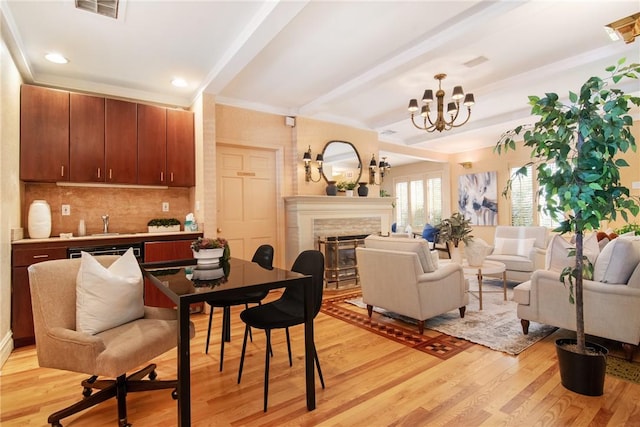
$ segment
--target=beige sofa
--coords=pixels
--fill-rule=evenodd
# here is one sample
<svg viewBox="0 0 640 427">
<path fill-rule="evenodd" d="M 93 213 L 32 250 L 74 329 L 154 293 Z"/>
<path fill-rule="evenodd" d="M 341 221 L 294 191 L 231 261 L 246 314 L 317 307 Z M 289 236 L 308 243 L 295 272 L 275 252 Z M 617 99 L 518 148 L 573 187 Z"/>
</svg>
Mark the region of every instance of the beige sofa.
<svg viewBox="0 0 640 427">
<path fill-rule="evenodd" d="M 497 261 L 506 264 L 506 276 L 508 281 L 523 282 L 529 280 L 535 270 L 544 268 L 545 264 L 545 256 L 549 233 L 546 227 L 538 226 L 497 226 L 495 232 L 494 240 L 493 244 L 494 248 L 492 253 L 485 258 L 488 260 Z"/>
<path fill-rule="evenodd" d="M 373 236 L 365 238 L 365 246 L 356 249 L 363 299 L 371 317 L 373 307 L 379 307 L 417 320 L 420 334 L 424 329 L 424 320 L 457 308 L 463 318 L 468 300 L 468 283 L 465 279 L 461 265 L 451 263 L 439 265 L 437 251 L 430 251 L 428 242 L 423 239 L 415 239 Z"/>
<path fill-rule="evenodd" d="M 587 334 L 618 341 L 629 344 L 634 347 L 628 349 L 632 352 L 640 341 L 640 237 L 632 238 L 619 237 L 606 245 L 596 259 L 594 266 L 594 280 L 585 280 L 583 285 L 585 330 Z M 515 287 L 513 300 L 517 302 L 517 314 L 521 321 L 524 333 L 527 334 L 530 321 L 551 325 L 575 331 L 575 306 L 569 302 L 569 288 L 559 281 L 560 274 L 559 270 L 536 270 L 530 280 Z"/>
</svg>

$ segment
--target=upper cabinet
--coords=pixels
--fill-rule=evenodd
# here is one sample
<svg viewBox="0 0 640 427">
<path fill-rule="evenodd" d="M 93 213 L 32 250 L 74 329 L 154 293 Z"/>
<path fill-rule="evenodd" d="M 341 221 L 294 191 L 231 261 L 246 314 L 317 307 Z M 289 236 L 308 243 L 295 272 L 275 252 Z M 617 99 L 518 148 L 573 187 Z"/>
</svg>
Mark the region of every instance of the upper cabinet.
<svg viewBox="0 0 640 427">
<path fill-rule="evenodd" d="M 70 168 L 69 177 L 71 182 L 105 182 L 105 98 L 74 93 L 70 93 L 69 138 L 69 154 Z"/>
<path fill-rule="evenodd" d="M 167 109 L 166 123 L 167 155 L 166 169 L 168 176 L 167 186 L 191 187 L 195 185 L 195 155 L 194 132 L 194 116 L 192 112 L 180 110 Z"/>
<path fill-rule="evenodd" d="M 23 181 L 56 182 L 60 181 L 152 185 L 187 187 L 195 185 L 194 116 L 192 112 L 148 105 L 27 85 L 23 85 L 21 99 L 21 165 L 20 176 Z"/>
<path fill-rule="evenodd" d="M 141 104 L 138 104 L 138 183 L 144 185 L 167 185 L 166 170 L 166 109 L 159 107 Z"/>
<path fill-rule="evenodd" d="M 116 183 L 120 184 L 137 183 L 138 170 L 137 151 L 137 107 L 135 103 L 112 99 L 106 99 L 105 110 L 105 162 L 106 168 L 105 179 L 106 183 Z"/>
<path fill-rule="evenodd" d="M 21 119 L 20 130 L 21 134 L 20 157 L 20 179 L 24 181 L 52 182 L 69 181 L 69 92 L 49 89 L 30 85 L 21 85 Z"/>
</svg>

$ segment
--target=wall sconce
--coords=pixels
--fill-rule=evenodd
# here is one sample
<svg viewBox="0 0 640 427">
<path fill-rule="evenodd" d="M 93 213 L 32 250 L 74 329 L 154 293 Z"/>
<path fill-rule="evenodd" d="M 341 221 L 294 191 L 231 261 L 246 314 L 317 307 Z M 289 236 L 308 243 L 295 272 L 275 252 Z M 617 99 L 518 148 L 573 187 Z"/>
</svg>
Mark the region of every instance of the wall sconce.
<svg viewBox="0 0 640 427">
<path fill-rule="evenodd" d="M 465 169 L 471 169 L 472 167 L 472 162 L 463 162 L 459 164 Z"/>
<path fill-rule="evenodd" d="M 387 170 L 391 168 L 390 164 L 386 161 L 386 157 L 382 157 L 380 162 L 377 164 L 375 157 L 375 155 L 372 155 L 372 158 L 369 164 L 369 184 L 382 185 L 385 174 Z M 380 176 L 380 181 L 378 184 L 375 179 L 376 171 L 376 166 L 379 170 Z"/>
<path fill-rule="evenodd" d="M 305 181 L 318 182 L 322 177 L 323 154 L 319 153 L 316 157 L 317 166 L 319 174 L 317 179 L 312 179 L 311 164 L 311 150 L 310 145 L 308 149 L 304 154 L 303 157 L 305 172 Z"/>
</svg>

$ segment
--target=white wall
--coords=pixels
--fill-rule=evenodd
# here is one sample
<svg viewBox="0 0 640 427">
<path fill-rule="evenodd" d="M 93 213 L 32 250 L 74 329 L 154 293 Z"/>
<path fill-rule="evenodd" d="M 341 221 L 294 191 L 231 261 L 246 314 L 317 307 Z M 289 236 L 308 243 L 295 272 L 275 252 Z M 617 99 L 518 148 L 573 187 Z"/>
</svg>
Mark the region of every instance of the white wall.
<svg viewBox="0 0 640 427">
<path fill-rule="evenodd" d="M 0 192 L 0 367 L 4 364 L 13 348 L 13 343 L 10 326 L 11 318 L 11 230 L 20 226 L 20 197 L 19 160 L 20 86 L 22 82 L 20 75 L 6 45 L 3 32 L 3 36 L 0 48 Z M 4 21 L 0 20 L 0 25 L 4 25 Z"/>
</svg>

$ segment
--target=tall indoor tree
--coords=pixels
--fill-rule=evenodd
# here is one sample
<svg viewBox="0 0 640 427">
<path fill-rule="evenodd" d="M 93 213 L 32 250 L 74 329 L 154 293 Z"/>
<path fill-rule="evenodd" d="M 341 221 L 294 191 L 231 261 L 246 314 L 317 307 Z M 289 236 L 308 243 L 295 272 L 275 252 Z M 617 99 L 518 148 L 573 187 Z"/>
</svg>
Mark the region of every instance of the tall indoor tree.
<svg viewBox="0 0 640 427">
<path fill-rule="evenodd" d="M 531 161 L 517 171 L 508 182 L 504 195 L 510 191 L 512 180 L 527 173 L 527 166 L 533 166 L 537 172 L 539 207 L 561 222 L 555 231 L 562 233 L 575 232 L 575 265 L 567 268 L 561 273 L 560 279 L 569 285 L 569 298 L 576 308 L 577 353 L 586 353 L 583 308 L 583 277 L 592 273 L 592 268 L 583 255 L 583 236 L 585 231 L 598 229 L 603 220 L 615 220 L 619 214 L 627 222 L 630 214 L 636 216 L 640 209 L 638 201 L 621 182 L 620 169 L 630 165 L 619 155 L 630 150 L 636 151 L 635 139 L 631 131 L 633 120 L 630 110 L 640 104 L 640 98 L 625 93 L 614 85 L 628 79 L 639 79 L 640 63 L 625 64 L 624 58 L 605 70 L 610 74 L 605 78 L 591 77 L 583 84 L 578 93 L 569 92 L 568 102 L 562 100 L 557 93 L 546 93 L 544 97 L 528 96 L 532 114 L 540 117 L 533 125 L 519 126 L 503 135 L 493 150 L 500 153 L 516 149 L 516 141 L 522 139 L 524 147 L 531 148 Z"/>
</svg>

